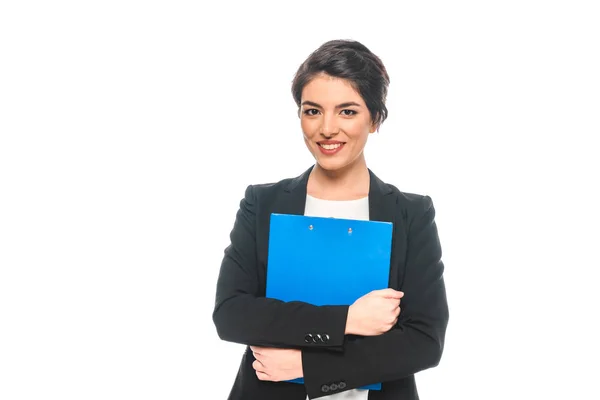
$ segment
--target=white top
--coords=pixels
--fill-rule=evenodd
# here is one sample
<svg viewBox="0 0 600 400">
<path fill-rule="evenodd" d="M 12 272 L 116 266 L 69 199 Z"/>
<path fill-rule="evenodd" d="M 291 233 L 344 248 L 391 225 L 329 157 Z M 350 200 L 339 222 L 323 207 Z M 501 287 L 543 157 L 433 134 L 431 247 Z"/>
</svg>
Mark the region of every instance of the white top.
<svg viewBox="0 0 600 400">
<path fill-rule="evenodd" d="M 304 216 L 331 217 L 345 219 L 369 220 L 369 206 L 368 197 L 365 197 L 355 200 L 338 201 L 334 200 L 326 200 L 320 199 L 307 195 Z"/>
<path fill-rule="evenodd" d="M 305 210 L 305 216 L 328 217 L 346 219 L 369 220 L 369 207 L 368 196 L 360 199 L 344 201 L 324 200 L 307 195 Z M 352 389 L 338 393 L 318 398 L 321 400 L 368 400 L 368 396 L 369 390 L 361 389 Z"/>
</svg>

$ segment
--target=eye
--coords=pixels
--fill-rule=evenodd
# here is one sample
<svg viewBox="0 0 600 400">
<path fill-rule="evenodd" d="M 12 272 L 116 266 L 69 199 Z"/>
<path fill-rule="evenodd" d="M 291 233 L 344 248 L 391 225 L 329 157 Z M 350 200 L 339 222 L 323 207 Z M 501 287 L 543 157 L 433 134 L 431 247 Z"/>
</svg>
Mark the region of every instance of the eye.
<svg viewBox="0 0 600 400">
<path fill-rule="evenodd" d="M 357 114 L 357 112 L 353 110 L 348 109 L 344 109 L 343 111 L 342 109 L 342 113 L 346 116 L 351 116 Z"/>
<path fill-rule="evenodd" d="M 305 115 L 312 116 L 317 115 L 318 111 L 319 110 L 312 108 L 314 109 L 308 109 L 303 112 Z"/>
</svg>

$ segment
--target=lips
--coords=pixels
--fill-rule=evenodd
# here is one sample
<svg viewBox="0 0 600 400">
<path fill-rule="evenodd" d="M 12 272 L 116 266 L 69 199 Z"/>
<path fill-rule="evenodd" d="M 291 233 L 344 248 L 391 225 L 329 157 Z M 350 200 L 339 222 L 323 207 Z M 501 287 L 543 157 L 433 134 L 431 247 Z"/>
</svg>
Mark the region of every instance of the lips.
<svg viewBox="0 0 600 400">
<path fill-rule="evenodd" d="M 327 150 L 333 150 L 338 148 L 343 145 L 341 144 L 343 143 L 327 144 L 319 143 L 317 144 Z"/>
<path fill-rule="evenodd" d="M 330 155 L 336 154 L 338 152 L 342 150 L 345 144 L 344 142 L 330 141 L 320 141 L 322 142 L 317 142 L 319 149 L 323 154 Z"/>
</svg>

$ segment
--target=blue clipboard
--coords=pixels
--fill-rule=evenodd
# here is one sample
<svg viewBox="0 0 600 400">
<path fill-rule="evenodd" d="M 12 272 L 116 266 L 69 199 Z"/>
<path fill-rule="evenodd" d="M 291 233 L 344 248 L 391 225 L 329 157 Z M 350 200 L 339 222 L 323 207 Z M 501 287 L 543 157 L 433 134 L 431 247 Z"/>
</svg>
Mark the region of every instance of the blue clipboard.
<svg viewBox="0 0 600 400">
<path fill-rule="evenodd" d="M 359 298 L 373 290 L 388 288 L 389 278 L 393 224 L 389 222 L 370 221 L 281 214 L 271 214 L 267 271 L 266 297 L 287 301 L 301 301 L 316 305 L 350 305 Z M 381 390 L 381 382 L 363 387 L 360 389 Z M 303 379 L 299 378 L 289 382 L 303 383 Z"/>
</svg>

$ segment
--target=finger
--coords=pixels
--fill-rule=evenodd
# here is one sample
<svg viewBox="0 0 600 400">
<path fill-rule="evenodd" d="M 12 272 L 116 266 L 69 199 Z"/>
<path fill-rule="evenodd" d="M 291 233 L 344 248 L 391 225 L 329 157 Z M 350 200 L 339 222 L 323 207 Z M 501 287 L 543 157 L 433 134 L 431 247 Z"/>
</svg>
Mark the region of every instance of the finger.
<svg viewBox="0 0 600 400">
<path fill-rule="evenodd" d="M 262 372 L 264 373 L 266 369 L 264 365 L 258 360 L 257 360 L 252 363 L 252 367 L 258 372 Z"/>
<path fill-rule="evenodd" d="M 263 372 L 257 371 L 256 370 L 256 374 L 259 380 L 264 381 L 270 381 L 271 379 L 269 375 Z"/>
<path fill-rule="evenodd" d="M 266 367 L 259 361 L 257 360 L 253 362 L 252 366 L 255 370 L 257 376 L 259 380 L 267 381 L 272 380 L 270 376 L 266 371 Z"/>
<path fill-rule="evenodd" d="M 264 363 L 264 360 L 268 357 L 266 353 L 262 351 L 258 352 L 253 352 L 254 358 Z"/>
<path fill-rule="evenodd" d="M 387 298 L 383 301 L 385 301 L 385 303 L 389 308 L 389 310 L 394 310 L 400 306 L 400 300 L 396 299 L 393 299 Z"/>
<path fill-rule="evenodd" d="M 388 289 L 384 289 L 377 291 L 379 292 L 377 293 L 386 298 L 401 299 L 404 295 L 404 293 L 400 291 L 395 290 L 391 288 L 386 288 Z"/>
<path fill-rule="evenodd" d="M 400 312 L 400 307 L 399 307 L 395 309 L 394 314 L 396 318 L 399 316 Z"/>
</svg>

